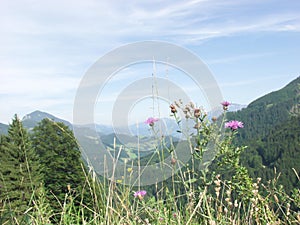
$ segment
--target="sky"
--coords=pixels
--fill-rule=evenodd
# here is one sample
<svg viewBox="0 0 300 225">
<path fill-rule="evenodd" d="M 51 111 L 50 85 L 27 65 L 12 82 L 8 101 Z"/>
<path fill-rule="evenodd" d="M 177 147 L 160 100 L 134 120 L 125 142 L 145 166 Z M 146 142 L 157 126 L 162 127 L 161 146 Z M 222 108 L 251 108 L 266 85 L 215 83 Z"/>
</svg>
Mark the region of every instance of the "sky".
<svg viewBox="0 0 300 225">
<path fill-rule="evenodd" d="M 126 1 L 88 0 L 84 1 L 52 0 L 19 0 L 9 1 L 2 0 L 0 4 L 0 98 L 0 122 L 8 124 L 15 113 L 21 117 L 36 110 L 44 111 L 72 122 L 74 101 L 81 80 L 92 65 L 100 58 L 115 49 L 128 44 L 148 40 L 161 41 L 174 44 L 190 51 L 196 55 L 207 65 L 219 87 L 225 100 L 240 104 L 248 104 L 257 98 L 283 87 L 300 75 L 300 1 L 296 0 L 281 1 L 277 0 L 206 0 Z M 112 120 L 112 111 L 117 98 L 123 90 L 138 79 L 150 77 L 164 78 L 184 89 L 198 105 L 206 105 L 201 93 L 197 88 L 183 73 L 168 65 L 150 62 L 126 67 L 119 71 L 103 85 L 95 105 L 95 119 L 97 123 L 110 124 Z M 168 110 L 169 99 L 156 99 L 156 113 L 150 105 L 154 103 L 150 98 L 143 98 L 131 106 L 127 116 L 129 122 L 145 118 L 152 113 L 159 117 L 157 110 Z"/>
</svg>

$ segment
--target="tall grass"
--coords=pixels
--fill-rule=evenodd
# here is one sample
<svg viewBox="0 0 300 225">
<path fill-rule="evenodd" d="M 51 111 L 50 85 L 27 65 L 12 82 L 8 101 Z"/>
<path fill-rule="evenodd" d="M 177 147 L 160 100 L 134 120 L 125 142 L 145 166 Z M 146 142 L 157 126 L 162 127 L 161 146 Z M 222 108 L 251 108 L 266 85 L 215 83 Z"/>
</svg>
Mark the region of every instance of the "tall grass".
<svg viewBox="0 0 300 225">
<path fill-rule="evenodd" d="M 178 125 L 179 130 L 183 131 L 181 119 L 193 120 L 195 124 L 193 135 L 187 134 L 185 140 L 188 144 L 191 158 L 188 162 L 181 162 L 172 144 L 166 148 L 172 157 L 172 165 L 175 173 L 165 181 L 153 185 L 155 191 L 149 191 L 144 195 L 133 195 L 137 191 L 149 188 L 130 185 L 126 185 L 124 181 L 118 180 L 114 177 L 107 178 L 99 176 L 92 168 L 88 171 L 83 168 L 86 177 L 85 186 L 82 193 L 75 193 L 70 186 L 63 202 L 59 202 L 61 210 L 58 214 L 52 211 L 51 206 L 46 197 L 43 185 L 32 193 L 32 198 L 27 209 L 22 218 L 14 217 L 14 209 L 7 210 L 9 203 L 9 198 L 1 199 L 0 206 L 1 224 L 88 224 L 101 225 L 120 224 L 124 225 L 147 224 L 175 225 L 184 224 L 234 224 L 238 225 L 251 224 L 300 224 L 300 189 L 295 189 L 292 194 L 285 193 L 284 188 L 277 185 L 280 173 L 270 181 L 263 181 L 259 178 L 254 180 L 249 177 L 247 169 L 240 165 L 239 156 L 245 147 L 232 145 L 237 130 L 229 129 L 223 133 L 225 119 L 219 123 L 209 121 L 205 113 L 197 110 L 193 104 L 184 107 L 181 103 L 176 103 L 172 111 L 173 116 Z M 198 170 L 211 141 L 213 141 L 216 154 L 214 158 L 221 171 L 228 172 L 229 176 L 221 174 L 215 174 L 206 167 Z M 91 204 L 85 205 L 83 201 L 87 193 L 91 196 Z M 131 170 L 124 170 L 124 179 L 131 179 Z M 162 165 L 165 158 L 162 152 L 158 152 Z M 180 118 L 179 109 L 183 112 L 184 118 Z M 155 129 L 155 124 L 151 124 L 151 128 Z M 297 171 L 293 171 L 299 180 Z"/>
</svg>

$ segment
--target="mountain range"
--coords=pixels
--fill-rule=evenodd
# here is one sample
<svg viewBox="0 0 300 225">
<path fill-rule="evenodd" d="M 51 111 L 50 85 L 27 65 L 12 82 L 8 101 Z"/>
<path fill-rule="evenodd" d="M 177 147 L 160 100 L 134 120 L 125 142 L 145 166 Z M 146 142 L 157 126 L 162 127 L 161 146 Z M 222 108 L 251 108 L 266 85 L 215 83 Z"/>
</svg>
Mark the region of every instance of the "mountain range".
<svg viewBox="0 0 300 225">
<path fill-rule="evenodd" d="M 120 133 L 127 134 L 131 133 L 133 136 L 138 135 L 145 136 L 151 134 L 152 131 L 150 130 L 148 125 L 142 122 L 137 124 L 132 124 L 127 127 L 113 127 L 112 125 L 96 124 L 91 124 L 81 125 L 82 128 L 91 129 L 95 130 L 101 134 L 107 134 Z M 56 122 L 61 122 L 68 126 L 71 130 L 73 126 L 71 122 L 59 118 L 51 114 L 41 111 L 37 110 L 25 115 L 22 119 L 23 126 L 29 130 L 29 131 L 33 129 L 41 120 L 47 118 Z M 176 127 L 177 125 L 172 118 L 162 118 L 157 122 L 158 126 L 162 128 L 162 133 L 177 136 Z M 233 103 L 229 110 L 233 112 L 243 109 L 248 106 L 240 104 Z M 7 134 L 8 125 L 6 124 L 0 123 L 0 134 Z M 222 110 L 217 110 L 208 113 L 208 117 L 211 118 L 213 114 L 213 116 L 218 116 L 222 114 Z M 170 127 L 172 129 L 166 129 Z"/>
<path fill-rule="evenodd" d="M 248 169 L 252 177 L 261 177 L 265 180 L 269 180 L 275 177 L 274 171 L 281 172 L 281 177 L 278 182 L 282 184 L 289 190 L 300 187 L 300 181 L 296 178 L 300 176 L 300 81 L 300 76 L 281 89 L 270 93 L 257 99 L 246 106 L 233 104 L 229 107 L 230 111 L 226 114 L 227 120 L 238 120 L 244 122 L 244 128 L 240 129 L 236 140 L 236 144 L 249 146 L 242 155 L 241 161 Z M 139 140 L 142 148 L 149 149 L 153 149 L 154 142 L 143 137 L 152 132 L 148 125 L 144 123 L 136 125 L 130 125 L 124 135 L 120 133 L 126 128 L 120 127 L 116 129 L 111 126 L 105 125 L 88 125 L 80 127 L 80 132 L 87 138 L 92 129 L 96 131 L 109 151 L 115 149 L 114 142 L 118 146 L 125 143 L 125 150 L 122 158 L 135 158 L 135 153 L 132 147 L 131 143 L 136 142 L 137 134 L 142 136 Z M 39 111 L 35 111 L 24 116 L 22 120 L 24 127 L 30 130 L 39 123 L 42 119 L 47 118 L 57 122 L 62 122 L 72 129 L 72 124 L 65 120 L 60 119 L 48 113 Z M 175 127 L 168 135 L 172 136 L 176 136 L 176 125 L 173 119 L 164 118 L 159 121 L 158 126 L 165 128 Z M 8 125 L 0 123 L 0 134 L 6 134 Z M 221 112 L 211 112 L 219 116 Z M 138 133 L 135 127 L 139 127 Z M 127 132 L 129 128 L 131 135 Z M 117 137 L 115 133 L 118 133 Z"/>
</svg>

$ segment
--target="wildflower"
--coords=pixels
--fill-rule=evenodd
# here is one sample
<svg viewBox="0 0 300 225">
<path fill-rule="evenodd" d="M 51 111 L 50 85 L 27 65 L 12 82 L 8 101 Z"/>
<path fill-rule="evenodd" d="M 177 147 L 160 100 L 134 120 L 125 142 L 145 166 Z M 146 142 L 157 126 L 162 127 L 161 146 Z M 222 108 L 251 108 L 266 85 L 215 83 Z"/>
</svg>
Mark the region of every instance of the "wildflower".
<svg viewBox="0 0 300 225">
<path fill-rule="evenodd" d="M 145 190 L 140 190 L 134 193 L 134 197 L 138 197 L 141 201 L 147 193 Z"/>
<path fill-rule="evenodd" d="M 172 113 L 176 113 L 177 111 L 176 107 L 172 104 L 171 103 L 170 108 Z"/>
<path fill-rule="evenodd" d="M 238 128 L 242 128 L 244 127 L 242 122 L 234 120 L 233 120 L 231 121 L 230 121 L 226 123 L 225 124 L 225 128 L 229 128 L 233 131 L 237 130 Z"/>
<path fill-rule="evenodd" d="M 213 116 L 212 119 L 213 122 L 216 122 L 217 121 L 217 117 Z"/>
<path fill-rule="evenodd" d="M 224 101 L 220 104 L 224 107 L 223 108 L 224 111 L 228 110 L 228 106 L 231 104 L 227 101 Z"/>
<path fill-rule="evenodd" d="M 199 118 L 201 114 L 201 113 L 200 109 L 196 108 L 198 109 L 194 109 L 194 116 L 195 118 Z"/>
<path fill-rule="evenodd" d="M 147 124 L 152 127 L 153 126 L 155 125 L 153 124 L 159 120 L 157 118 L 153 118 L 152 117 L 148 118 L 145 122 Z"/>
<path fill-rule="evenodd" d="M 133 168 L 129 167 L 131 168 L 127 168 L 127 170 L 129 173 L 132 172 Z"/>
</svg>

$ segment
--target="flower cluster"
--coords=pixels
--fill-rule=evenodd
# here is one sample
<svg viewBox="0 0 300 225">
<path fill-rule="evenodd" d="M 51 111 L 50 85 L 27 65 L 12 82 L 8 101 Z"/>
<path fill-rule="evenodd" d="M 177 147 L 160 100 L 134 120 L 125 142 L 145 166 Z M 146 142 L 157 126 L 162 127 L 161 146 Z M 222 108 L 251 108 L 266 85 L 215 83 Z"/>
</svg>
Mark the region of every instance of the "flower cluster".
<svg viewBox="0 0 300 225">
<path fill-rule="evenodd" d="M 239 128 L 243 128 L 244 126 L 243 127 L 243 122 L 237 121 L 238 120 L 233 120 L 225 123 L 225 128 L 229 128 L 233 131 L 237 130 Z"/>
<path fill-rule="evenodd" d="M 190 102 L 190 103 L 184 106 L 181 100 L 178 101 L 180 102 L 176 102 L 175 100 L 174 104 L 172 104 L 170 105 L 171 113 L 173 114 L 177 113 L 177 108 L 181 109 L 184 114 L 186 119 L 192 118 L 190 119 L 196 119 L 200 118 L 200 120 L 207 115 L 206 114 L 203 110 L 199 109 L 201 108 L 196 108 L 194 104 L 195 103 Z"/>
</svg>

